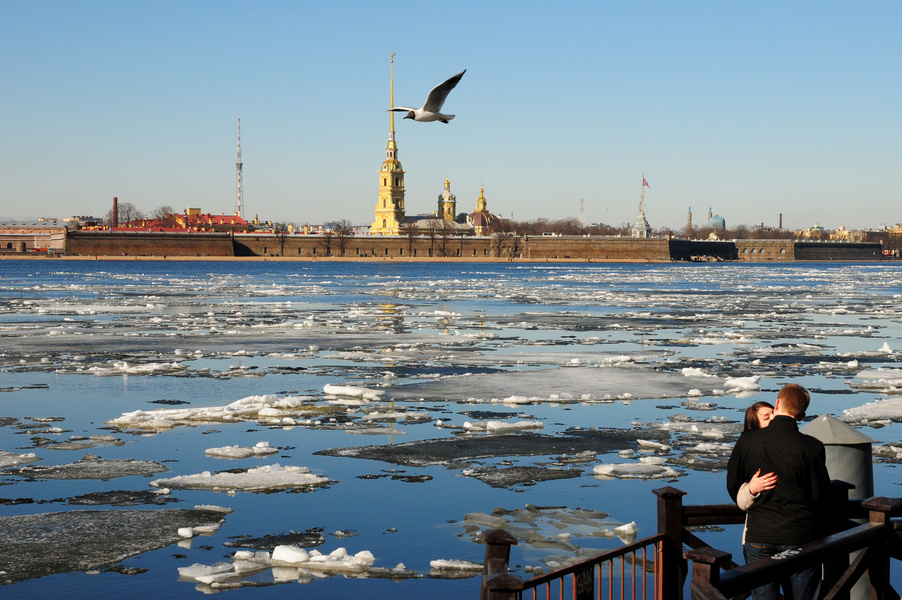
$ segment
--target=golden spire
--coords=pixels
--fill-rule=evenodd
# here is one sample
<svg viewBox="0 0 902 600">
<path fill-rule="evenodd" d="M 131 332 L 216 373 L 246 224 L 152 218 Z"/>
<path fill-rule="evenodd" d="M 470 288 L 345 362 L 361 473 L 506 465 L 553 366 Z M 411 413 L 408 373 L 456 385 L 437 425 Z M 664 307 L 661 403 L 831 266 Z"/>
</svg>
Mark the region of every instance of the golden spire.
<svg viewBox="0 0 902 600">
<path fill-rule="evenodd" d="M 391 65 L 390 95 L 390 108 L 394 108 L 393 91 L 393 59 L 396 53 L 391 53 L 390 57 Z M 390 115 L 390 127 L 389 131 L 390 135 L 390 139 L 393 139 L 395 130 L 394 121 L 394 111 L 389 111 Z"/>
</svg>

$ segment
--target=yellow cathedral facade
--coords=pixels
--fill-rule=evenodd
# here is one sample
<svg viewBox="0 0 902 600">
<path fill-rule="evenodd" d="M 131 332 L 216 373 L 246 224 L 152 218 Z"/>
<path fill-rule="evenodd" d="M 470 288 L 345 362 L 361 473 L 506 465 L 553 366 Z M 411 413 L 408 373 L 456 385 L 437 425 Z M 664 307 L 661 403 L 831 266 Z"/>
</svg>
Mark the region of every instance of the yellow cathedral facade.
<svg viewBox="0 0 902 600">
<path fill-rule="evenodd" d="M 482 187 L 475 212 L 467 215 L 466 223 L 458 222 L 456 213 L 456 198 L 450 191 L 450 182 L 446 177 L 444 191 L 438 198 L 438 209 L 434 215 L 411 217 L 406 217 L 405 204 L 404 170 L 398 157 L 398 149 L 395 137 L 394 112 L 389 111 L 389 135 L 386 147 L 386 157 L 379 172 L 380 184 L 374 219 L 369 233 L 377 235 L 401 235 L 406 221 L 416 223 L 417 229 L 427 229 L 435 224 L 431 221 L 453 224 L 457 228 L 466 228 L 470 234 L 487 235 L 491 232 L 491 227 L 500 219 L 487 210 Z M 393 91 L 393 53 L 391 63 L 390 106 L 394 106 Z"/>
</svg>

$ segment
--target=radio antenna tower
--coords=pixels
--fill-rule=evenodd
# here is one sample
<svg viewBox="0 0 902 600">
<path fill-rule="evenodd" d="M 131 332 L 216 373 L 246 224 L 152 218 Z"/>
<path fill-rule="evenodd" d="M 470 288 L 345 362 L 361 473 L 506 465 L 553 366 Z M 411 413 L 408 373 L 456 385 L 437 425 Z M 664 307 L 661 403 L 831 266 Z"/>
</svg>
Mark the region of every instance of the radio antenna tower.
<svg viewBox="0 0 902 600">
<path fill-rule="evenodd" d="M 585 218 L 584 203 L 584 199 L 581 199 L 580 202 L 579 218 L 579 222 L 581 226 L 585 226 Z"/>
<path fill-rule="evenodd" d="M 236 215 L 244 219 L 243 193 L 242 170 L 243 166 L 241 148 L 240 123 L 240 115 L 238 118 L 238 142 L 237 149 L 236 172 Z"/>
</svg>

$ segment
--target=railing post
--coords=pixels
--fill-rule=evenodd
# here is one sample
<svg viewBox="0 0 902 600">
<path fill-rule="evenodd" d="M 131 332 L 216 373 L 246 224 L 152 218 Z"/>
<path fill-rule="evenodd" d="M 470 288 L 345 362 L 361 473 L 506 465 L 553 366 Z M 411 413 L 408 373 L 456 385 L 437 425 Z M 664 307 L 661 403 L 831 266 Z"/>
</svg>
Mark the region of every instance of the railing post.
<svg viewBox="0 0 902 600">
<path fill-rule="evenodd" d="M 848 483 L 837 480 L 831 480 L 830 493 L 826 522 L 828 534 L 833 534 L 847 529 L 850 522 L 849 497 L 849 492 L 854 486 Z M 826 560 L 823 564 L 823 589 L 830 590 L 850 565 L 850 556 L 836 553 L 831 559 Z M 834 598 L 834 600 L 850 600 L 850 595 L 846 593 Z"/>
<path fill-rule="evenodd" d="M 709 547 L 704 547 L 698 549 L 687 551 L 684 556 L 692 562 L 692 585 L 704 588 L 709 587 L 717 589 L 720 583 L 720 574 L 724 563 L 732 559 L 732 554 Z"/>
<path fill-rule="evenodd" d="M 870 600 L 877 600 L 884 596 L 884 585 L 888 585 L 890 581 L 890 556 L 888 547 L 891 535 L 895 535 L 894 526 L 891 520 L 891 514 L 902 506 L 902 499 L 890 499 L 883 497 L 876 497 L 862 502 L 862 507 L 869 511 L 869 523 L 885 526 L 887 533 L 884 543 L 878 548 L 874 548 L 874 556 L 869 562 L 868 572 L 870 581 L 869 592 Z"/>
<path fill-rule="evenodd" d="M 480 600 L 513 600 L 516 596 L 515 592 L 522 589 L 522 578 L 508 573 L 510 547 L 518 543 L 517 539 L 512 535 L 501 529 L 489 530 L 483 537 L 486 545 L 483 574 L 480 595 Z M 490 584 L 493 591 L 488 590 Z"/>
<path fill-rule="evenodd" d="M 652 491 L 658 497 L 657 506 L 658 533 L 666 534 L 667 539 L 663 544 L 664 551 L 663 555 L 662 600 L 682 600 L 683 586 L 687 573 L 687 567 L 682 551 L 682 526 L 683 520 L 682 499 L 687 493 L 673 487 L 669 486 Z"/>
</svg>

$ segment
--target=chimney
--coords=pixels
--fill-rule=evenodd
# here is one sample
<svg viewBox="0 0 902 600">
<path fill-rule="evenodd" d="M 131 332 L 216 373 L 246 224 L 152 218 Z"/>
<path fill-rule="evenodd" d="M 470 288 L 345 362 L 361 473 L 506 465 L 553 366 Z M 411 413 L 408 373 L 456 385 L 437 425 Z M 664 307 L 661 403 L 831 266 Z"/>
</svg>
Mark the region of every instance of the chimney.
<svg viewBox="0 0 902 600">
<path fill-rule="evenodd" d="M 111 227 L 118 227 L 118 198 L 114 196 L 113 200 L 112 221 Z"/>
<path fill-rule="evenodd" d="M 782 213 L 779 213 L 779 229 L 781 230 L 783 229 L 782 216 L 783 216 Z"/>
</svg>

